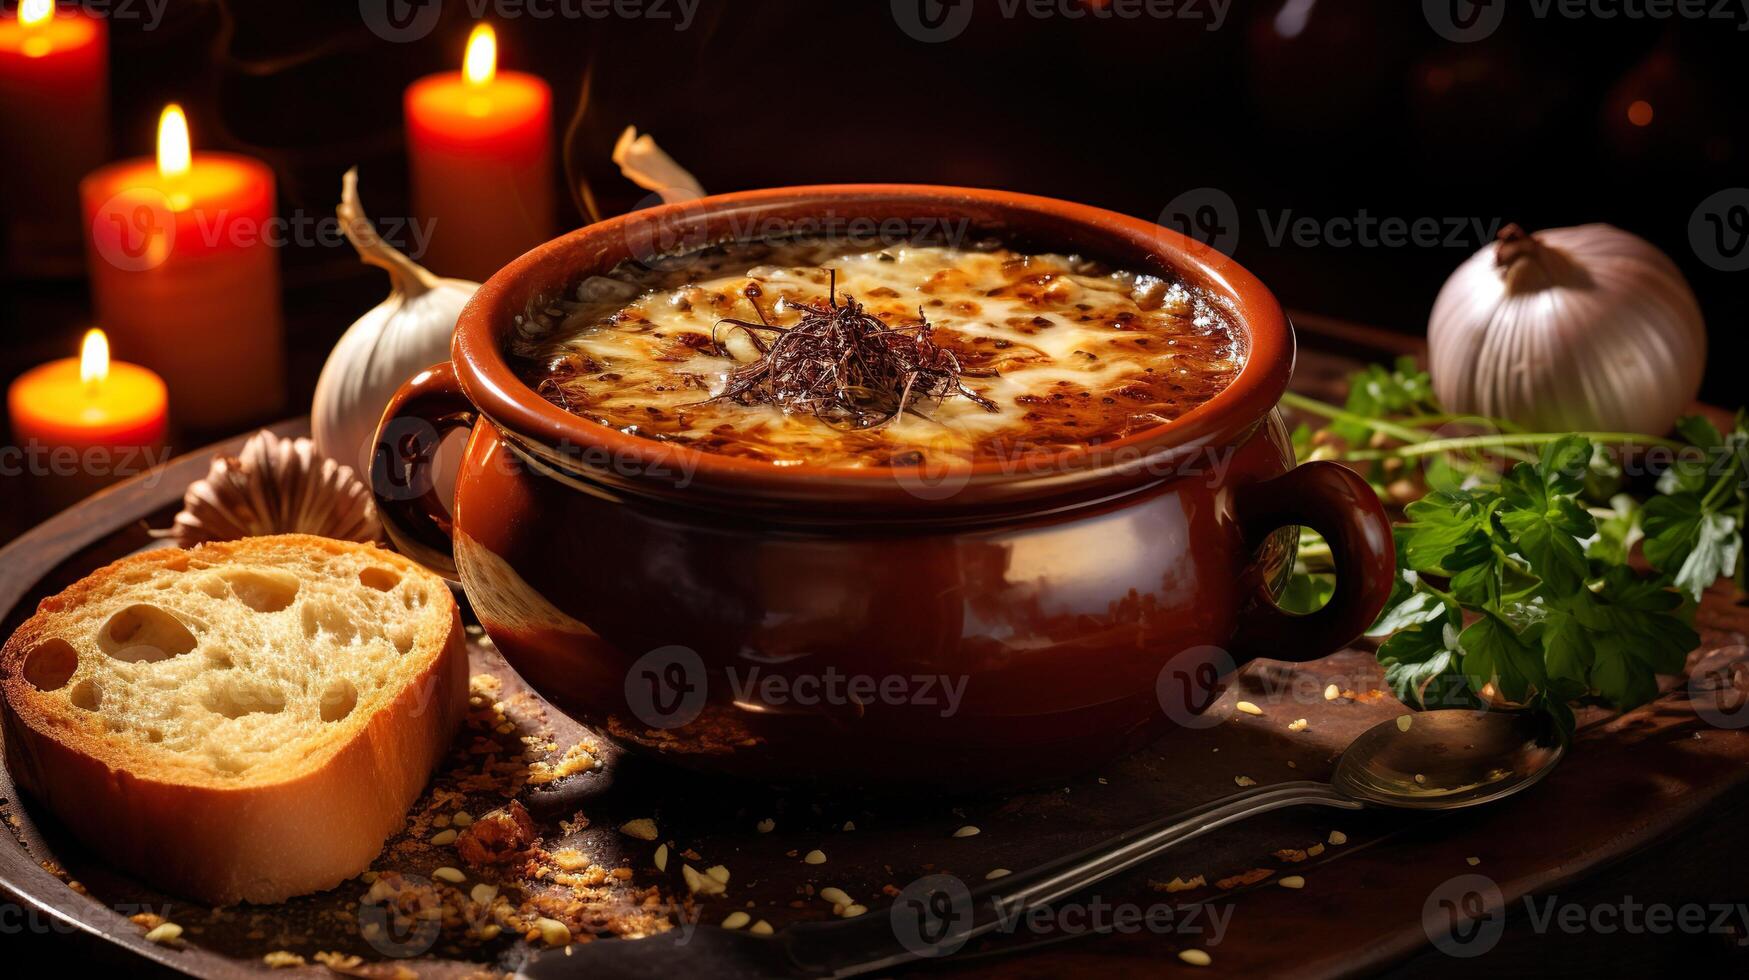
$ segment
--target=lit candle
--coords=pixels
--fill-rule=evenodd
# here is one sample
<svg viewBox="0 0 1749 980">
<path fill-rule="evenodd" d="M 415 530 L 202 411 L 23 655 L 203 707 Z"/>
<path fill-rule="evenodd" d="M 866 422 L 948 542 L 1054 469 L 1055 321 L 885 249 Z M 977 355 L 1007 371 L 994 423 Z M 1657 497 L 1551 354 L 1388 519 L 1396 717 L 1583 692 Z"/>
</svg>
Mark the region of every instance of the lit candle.
<svg viewBox="0 0 1749 980">
<path fill-rule="evenodd" d="M 421 218 L 433 221 L 429 251 L 421 262 L 440 274 L 484 280 L 513 258 L 553 236 L 554 207 L 550 125 L 551 92 L 545 82 L 529 74 L 496 70 L 496 40 L 490 26 L 477 25 L 469 40 L 462 70 L 422 77 L 406 90 L 405 105 L 414 211 Z"/>
<path fill-rule="evenodd" d="M 226 430 L 274 418 L 284 401 L 283 338 L 278 259 L 272 243 L 275 186 L 272 171 L 258 160 L 230 154 L 191 151 L 186 117 L 173 103 L 161 115 L 156 159 L 140 158 L 113 164 L 91 174 L 81 183 L 93 299 L 100 319 L 113 334 L 118 352 L 148 365 L 166 378 L 179 425 L 202 430 Z"/>
<path fill-rule="evenodd" d="M 107 144 L 107 24 L 75 10 L 57 11 L 53 0 L 22 0 L 14 17 L 0 17 L 0 129 L 15 148 L 7 153 L 7 171 L 0 185 L 0 212 L 7 216 L 0 226 L 0 256 L 9 268 L 27 274 L 78 274 L 78 177 L 105 160 Z"/>
<path fill-rule="evenodd" d="M 144 367 L 110 360 L 105 333 L 94 328 L 86 333 L 80 356 L 49 362 L 19 376 L 8 389 L 8 407 L 16 446 L 24 453 L 27 467 L 43 499 L 62 504 L 69 503 L 105 484 L 138 473 L 164 461 L 167 423 L 167 389 L 162 379 Z"/>
</svg>

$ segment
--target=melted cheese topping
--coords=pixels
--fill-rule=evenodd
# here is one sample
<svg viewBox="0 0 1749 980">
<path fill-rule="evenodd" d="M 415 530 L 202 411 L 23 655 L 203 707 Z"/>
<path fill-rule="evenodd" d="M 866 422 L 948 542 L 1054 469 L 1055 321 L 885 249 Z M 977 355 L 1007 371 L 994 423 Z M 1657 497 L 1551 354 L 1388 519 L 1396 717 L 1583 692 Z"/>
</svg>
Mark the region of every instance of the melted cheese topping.
<svg viewBox="0 0 1749 980">
<path fill-rule="evenodd" d="M 1236 333 L 1218 309 L 1186 286 L 1061 255 L 923 245 L 867 250 L 826 242 L 790 242 L 723 246 L 586 279 L 568 300 L 531 313 L 519 323 L 523 375 L 542 395 L 569 411 L 628 433 L 682 442 L 704 451 L 763 459 L 779 464 L 870 465 L 915 463 L 923 458 L 1012 459 L 1106 441 L 1174 420 L 1226 387 L 1244 360 Z M 925 402 L 883 427 L 839 429 L 811 414 L 710 399 L 722 391 L 730 370 L 759 356 L 746 333 L 722 323 L 726 317 L 789 326 L 800 318 L 799 305 L 828 298 L 830 270 L 836 270 L 838 298 L 853 297 L 890 327 L 931 323 L 933 341 L 959 358 L 965 386 L 996 404 L 993 412 L 963 396 Z"/>
</svg>

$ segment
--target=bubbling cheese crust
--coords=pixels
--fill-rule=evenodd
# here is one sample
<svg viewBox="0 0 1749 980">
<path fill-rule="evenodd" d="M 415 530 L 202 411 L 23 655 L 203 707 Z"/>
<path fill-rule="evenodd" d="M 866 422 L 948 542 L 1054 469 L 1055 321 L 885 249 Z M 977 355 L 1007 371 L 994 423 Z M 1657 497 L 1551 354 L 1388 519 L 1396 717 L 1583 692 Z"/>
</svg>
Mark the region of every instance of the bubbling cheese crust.
<svg viewBox="0 0 1749 980">
<path fill-rule="evenodd" d="M 1242 343 L 1226 312 L 1188 286 L 1060 254 L 1024 254 L 997 246 L 965 248 L 926 244 L 874 248 L 819 239 L 722 245 L 585 279 L 564 299 L 520 318 L 513 353 L 525 380 L 548 400 L 580 416 L 631 434 L 785 466 L 907 465 L 924 460 L 1012 460 L 1105 442 L 1174 420 L 1224 389 L 1244 365 Z M 927 317 L 935 344 L 954 353 L 964 371 L 963 384 L 996 405 L 994 412 L 963 396 L 923 402 L 886 425 L 861 429 L 838 428 L 811 414 L 710 399 L 722 391 L 730 370 L 759 356 L 747 333 L 723 323 L 727 317 L 788 327 L 801 318 L 800 305 L 827 299 L 833 270 L 839 301 L 852 296 L 889 327 L 915 326 Z"/>
</svg>

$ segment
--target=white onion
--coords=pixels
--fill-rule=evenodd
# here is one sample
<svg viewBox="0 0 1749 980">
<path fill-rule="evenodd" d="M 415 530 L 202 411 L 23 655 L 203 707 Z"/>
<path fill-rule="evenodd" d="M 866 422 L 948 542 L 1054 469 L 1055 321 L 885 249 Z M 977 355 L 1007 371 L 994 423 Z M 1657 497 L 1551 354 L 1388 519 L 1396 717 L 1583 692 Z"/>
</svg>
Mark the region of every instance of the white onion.
<svg viewBox="0 0 1749 980">
<path fill-rule="evenodd" d="M 1536 430 L 1666 433 L 1692 402 L 1700 387 L 1707 352 L 1704 322 L 1694 294 L 1673 262 L 1644 239 L 1606 224 L 1593 224 L 1528 234 L 1512 225 L 1457 269 L 1439 293 L 1429 323 L 1430 371 L 1436 394 L 1448 410 L 1504 418 Z"/>
</svg>

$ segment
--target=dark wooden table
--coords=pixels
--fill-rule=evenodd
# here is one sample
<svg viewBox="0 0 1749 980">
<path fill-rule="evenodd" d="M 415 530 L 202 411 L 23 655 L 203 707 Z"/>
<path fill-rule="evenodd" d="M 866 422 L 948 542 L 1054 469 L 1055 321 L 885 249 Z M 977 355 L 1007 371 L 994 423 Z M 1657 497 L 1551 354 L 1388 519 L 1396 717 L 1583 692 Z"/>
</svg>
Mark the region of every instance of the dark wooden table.
<svg viewBox="0 0 1749 980">
<path fill-rule="evenodd" d="M 1699 726 L 1677 692 L 1667 702 L 1593 730 L 1549 784 L 1504 808 L 1423 827 L 1344 817 L 1353 844 L 1304 865 L 1269 861 L 1269 850 L 1321 840 L 1331 822 L 1321 817 L 1269 817 L 1113 884 L 1110 894 L 1131 904 L 1164 899 L 1147 882 L 1182 872 L 1224 874 L 1262 862 L 1270 867 L 1269 880 L 1208 899 L 1237 910 L 1210 973 L 1325 976 L 1356 972 L 1454 976 L 1483 968 L 1495 973 L 1636 975 L 1675 961 L 1742 971 L 1748 922 L 1738 917 L 1734 933 L 1718 929 L 1658 934 L 1630 931 L 1611 919 L 1622 906 L 1720 906 L 1749 900 L 1740 831 L 1749 812 L 1749 733 Z M 929 829 L 944 820 L 970 819 L 985 827 L 979 866 L 1022 866 L 1135 823 L 1151 813 L 1230 792 L 1225 771 L 1256 771 L 1262 781 L 1316 777 L 1355 730 L 1398 709 L 1381 700 L 1336 707 L 1286 705 L 1313 716 L 1313 738 L 1296 743 L 1262 722 L 1195 733 L 1104 769 L 1110 779 L 953 807 L 936 800 L 899 808 L 849 803 L 871 844 L 833 844 L 845 881 L 884 862 L 914 869 L 944 861 Z M 1172 955 L 1182 944 L 1150 933 L 1074 937 L 1018 936 L 918 970 L 1019 977 L 1192 971 Z M 1474 961 L 1434 949 L 1418 922 L 1420 904 L 1435 897 L 1445 882 L 1470 874 L 1486 875 L 1510 900 L 1489 951 Z M 34 921 L 17 904 L 1 907 L 0 934 L 9 933 L 8 956 L 33 968 L 90 962 L 138 973 L 168 970 L 108 943 Z M 1393 336 L 1301 314 L 1304 349 L 1295 386 L 1326 393 L 1359 358 L 1380 359 L 1404 348 Z M 769 902 L 774 924 L 788 912 L 780 876 L 789 863 L 761 854 L 744 830 L 676 817 L 675 827 L 711 855 L 732 852 L 742 898 Z M 723 809 L 762 796 L 758 790 L 724 800 L 713 786 L 701 797 L 633 764 L 614 759 L 615 790 L 576 798 L 613 826 L 616 800 L 628 796 L 664 813 L 695 811 L 704 797 Z M 1741 646 L 1749 619 L 1738 597 L 1718 592 L 1709 598 L 1708 649 Z M 1229 696 L 1266 700 L 1292 669 L 1267 663 L 1246 671 Z M 63 576 L 143 541 L 137 527 L 114 534 L 66 565 Z M 609 832 L 587 839 L 588 847 L 653 875 L 647 858 Z M 1314 677 L 1356 678 L 1372 667 L 1362 650 L 1311 666 Z M 100 882 L 97 895 L 118 901 L 141 895 L 123 883 Z M 1274 879 L 1301 869 L 1311 883 L 1303 892 L 1273 887 Z M 1551 899 L 1562 912 L 1554 924 L 1540 922 Z M 1575 929 L 1561 926 L 1574 913 L 1592 922 Z M 1284 758 L 1299 759 L 1298 773 L 1279 769 Z M 426 857 L 415 848 L 402 859 L 415 864 Z M 1200 759 L 1222 759 L 1218 773 Z"/>
</svg>

